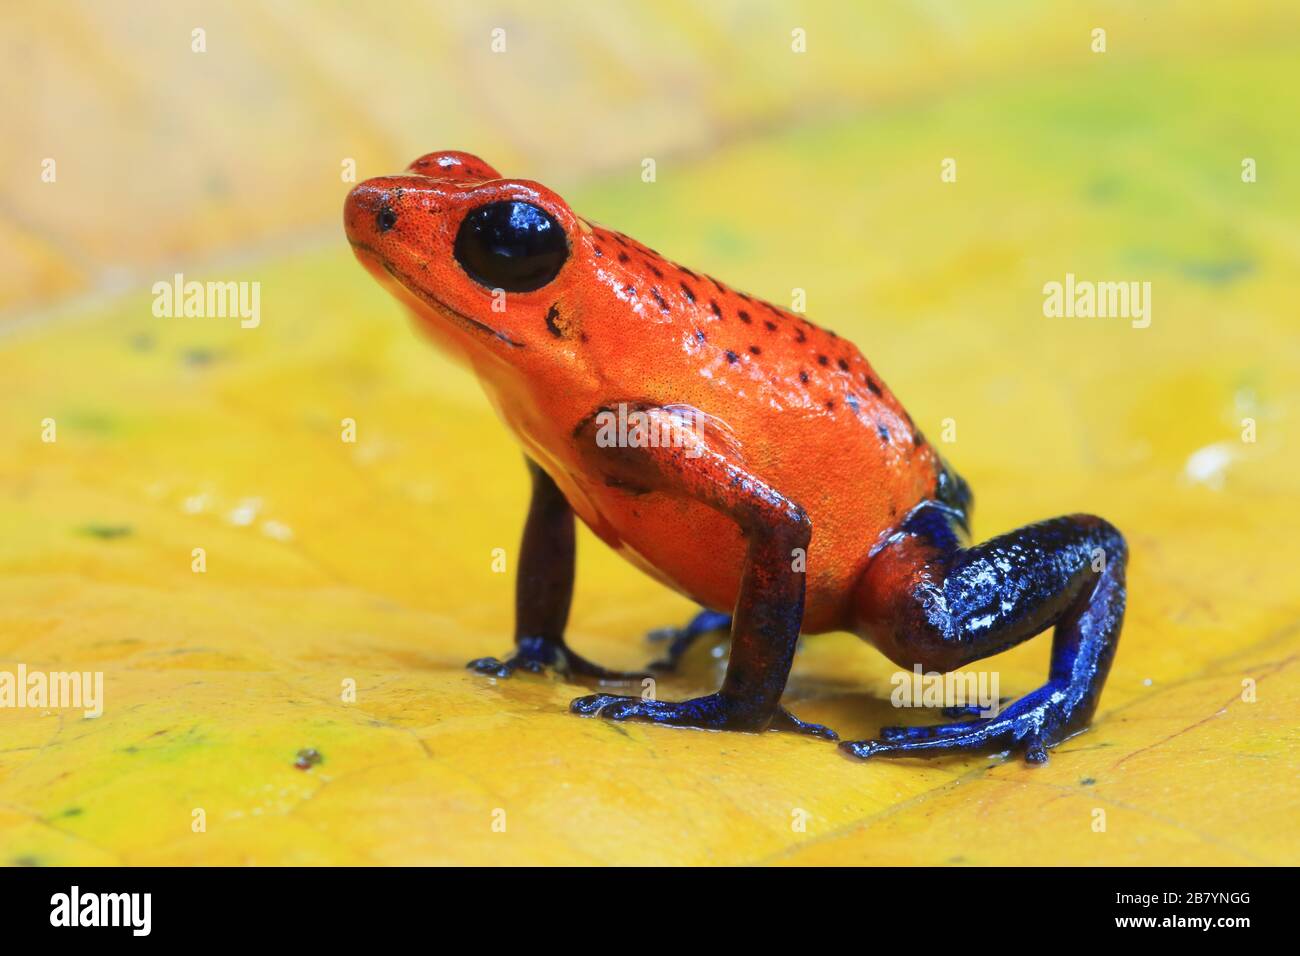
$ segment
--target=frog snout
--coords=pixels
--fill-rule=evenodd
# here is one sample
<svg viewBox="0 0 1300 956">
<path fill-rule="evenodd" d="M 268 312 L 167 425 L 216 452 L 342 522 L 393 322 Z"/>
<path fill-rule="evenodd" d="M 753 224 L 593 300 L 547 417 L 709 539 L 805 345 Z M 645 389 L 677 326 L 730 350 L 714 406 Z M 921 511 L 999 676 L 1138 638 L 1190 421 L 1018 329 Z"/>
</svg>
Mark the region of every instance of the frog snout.
<svg viewBox="0 0 1300 956">
<path fill-rule="evenodd" d="M 347 196 L 344 209 L 345 229 L 349 239 L 354 243 L 368 244 L 389 231 L 398 223 L 400 211 L 396 200 L 397 192 L 374 180 L 369 180 L 354 187 Z"/>
</svg>

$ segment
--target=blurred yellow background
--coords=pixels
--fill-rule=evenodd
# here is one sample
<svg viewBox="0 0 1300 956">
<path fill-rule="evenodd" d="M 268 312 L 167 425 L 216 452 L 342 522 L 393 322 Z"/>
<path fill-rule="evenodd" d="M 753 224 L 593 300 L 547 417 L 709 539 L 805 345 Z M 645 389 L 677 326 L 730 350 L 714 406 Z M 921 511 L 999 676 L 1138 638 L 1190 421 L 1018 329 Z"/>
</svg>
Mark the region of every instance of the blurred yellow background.
<svg viewBox="0 0 1300 956">
<path fill-rule="evenodd" d="M 0 669 L 103 670 L 105 714 L 0 709 L 0 863 L 1300 863 L 1300 623 L 1297 267 L 1300 263 L 1300 9 L 1293 3 L 917 3 L 94 3 L 8 4 L 0 14 L 0 89 L 5 105 L 0 215 Z M 474 151 L 506 174 L 545 181 L 585 216 L 633 235 L 676 260 L 779 303 L 804 287 L 811 318 L 856 341 L 932 437 L 952 418 L 957 438 L 940 449 L 975 487 L 980 538 L 1059 512 L 1096 511 L 1126 531 L 1132 552 L 1129 620 L 1095 726 L 1036 769 L 992 758 L 851 762 L 828 744 L 781 735 L 713 734 L 576 719 L 565 708 L 584 688 L 537 677 L 494 683 L 462 670 L 465 660 L 509 648 L 514 574 L 492 572 L 494 547 L 514 558 L 528 496 L 521 457 L 469 378 L 430 349 L 350 255 L 339 223 L 348 161 L 364 180 L 441 147 Z M 659 653 L 642 635 L 693 610 L 583 534 L 571 642 L 607 666 L 638 666 Z M 901 719 L 889 703 L 891 664 L 847 634 L 806 639 L 786 696 L 800 715 L 860 738 Z M 1152 322 L 1044 318 L 1042 285 L 1065 277 L 1152 282 Z M 154 318 L 150 287 L 178 271 L 188 279 L 261 282 L 261 321 Z M 1011 695 L 1043 683 L 1049 640 L 1043 637 L 991 661 Z M 713 689 L 721 663 L 703 646 L 659 693 L 670 700 Z M 357 443 L 339 441 L 343 418 L 357 421 Z M 324 757 L 308 770 L 294 765 L 304 747 Z M 190 571 L 194 547 L 206 549 L 207 573 Z M 957 182 L 940 181 L 944 158 L 957 159 Z M 641 182 L 642 159 L 656 159 L 657 182 Z"/>
</svg>

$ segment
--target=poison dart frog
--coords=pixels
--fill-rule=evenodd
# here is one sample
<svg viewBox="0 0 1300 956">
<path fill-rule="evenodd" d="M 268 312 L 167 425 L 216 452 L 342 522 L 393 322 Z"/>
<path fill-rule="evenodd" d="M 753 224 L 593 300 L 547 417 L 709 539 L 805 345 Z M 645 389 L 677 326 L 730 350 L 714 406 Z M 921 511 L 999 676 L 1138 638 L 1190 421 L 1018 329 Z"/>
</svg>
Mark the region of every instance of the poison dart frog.
<svg viewBox="0 0 1300 956">
<path fill-rule="evenodd" d="M 404 305 L 436 344 L 471 370 L 524 451 L 532 488 L 519 559 L 513 653 L 469 662 L 473 670 L 498 677 L 550 668 L 565 676 L 604 683 L 643 677 L 599 667 L 564 642 L 575 572 L 575 516 L 626 559 L 705 608 L 681 638 L 724 625 L 732 638 L 725 677 L 716 693 L 678 702 L 596 693 L 572 701 L 573 713 L 611 720 L 733 731 L 780 730 L 837 740 L 834 730 L 796 718 L 781 702 L 800 634 L 846 629 L 867 640 L 900 668 L 950 672 L 1054 628 L 1049 680 L 996 714 L 922 727 L 885 727 L 876 738 L 839 744 L 851 756 L 940 754 L 974 750 L 1017 751 L 1031 763 L 1045 763 L 1048 749 L 1088 726 L 1115 653 L 1125 607 L 1126 544 L 1119 531 L 1101 518 L 1079 514 L 1043 521 L 975 545 L 969 538 L 972 493 L 925 438 L 876 370 L 852 343 L 794 313 L 664 258 L 649 246 L 576 215 L 559 195 L 535 181 L 505 178 L 482 160 L 462 151 L 439 151 L 419 157 L 400 175 L 370 179 L 351 189 L 344 206 L 345 231 L 359 261 Z M 631 419 L 643 426 L 611 441 L 608 424 Z"/>
</svg>

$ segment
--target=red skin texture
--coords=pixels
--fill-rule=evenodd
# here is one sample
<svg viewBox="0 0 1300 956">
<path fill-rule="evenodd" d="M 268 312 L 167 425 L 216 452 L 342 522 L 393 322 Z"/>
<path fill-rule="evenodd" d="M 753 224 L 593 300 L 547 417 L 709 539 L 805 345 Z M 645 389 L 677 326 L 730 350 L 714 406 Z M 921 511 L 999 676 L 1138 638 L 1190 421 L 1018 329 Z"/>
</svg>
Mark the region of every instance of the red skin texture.
<svg viewBox="0 0 1300 956">
<path fill-rule="evenodd" d="M 372 179 L 354 189 L 345 208 L 345 227 L 359 259 L 414 315 L 438 345 L 474 371 L 495 409 L 532 458 L 550 475 L 578 515 L 601 539 L 654 577 L 705 607 L 731 612 L 739 592 L 747 545 L 736 522 L 714 503 L 678 492 L 613 486 L 589 450 L 590 432 L 574 432 L 600 408 L 618 404 L 692 406 L 717 423 L 706 431 L 708 445 L 803 509 L 811 520 L 803 631 L 862 630 L 852 598 L 872 548 L 915 504 L 934 495 L 942 461 L 915 429 L 907 413 L 854 345 L 789 312 L 668 261 L 641 243 L 583 220 L 554 192 L 533 181 L 507 179 L 470 154 L 442 151 L 417 159 L 405 175 Z M 535 291 L 505 294 L 505 311 L 493 311 L 493 292 L 469 277 L 453 255 L 453 242 L 467 211 L 503 198 L 526 201 L 546 210 L 565 230 L 571 253 L 555 280 Z M 380 195 L 397 211 L 396 223 L 384 233 L 375 224 Z M 548 312 L 561 335 L 548 328 Z M 726 502 L 725 484 L 715 492 Z"/>
</svg>

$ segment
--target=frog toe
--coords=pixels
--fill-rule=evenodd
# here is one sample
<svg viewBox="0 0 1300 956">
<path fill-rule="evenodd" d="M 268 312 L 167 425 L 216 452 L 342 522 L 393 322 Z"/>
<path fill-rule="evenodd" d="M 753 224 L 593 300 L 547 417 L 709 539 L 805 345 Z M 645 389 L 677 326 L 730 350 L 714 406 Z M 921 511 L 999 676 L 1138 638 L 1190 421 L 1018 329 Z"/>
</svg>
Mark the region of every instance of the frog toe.
<svg viewBox="0 0 1300 956">
<path fill-rule="evenodd" d="M 798 733 L 833 741 L 840 739 L 838 733 L 832 729 L 824 725 L 803 721 L 782 707 L 778 711 L 769 725 L 768 730 Z"/>
<path fill-rule="evenodd" d="M 572 712 L 586 716 L 597 716 L 603 719 L 618 721 L 636 719 L 659 723 L 669 723 L 680 724 L 685 712 L 683 705 L 620 695 L 595 694 L 578 698 L 571 702 L 570 708 Z"/>
<path fill-rule="evenodd" d="M 601 694 L 593 694 L 574 699 L 570 704 L 570 712 L 584 716 L 594 716 L 599 715 L 602 709 L 616 701 L 630 699 L 619 695 Z"/>
<path fill-rule="evenodd" d="M 501 679 L 509 678 L 517 667 L 524 666 L 517 658 L 503 660 L 489 656 L 471 660 L 466 664 L 466 668 L 483 675 Z"/>
<path fill-rule="evenodd" d="M 984 751 L 1003 748 L 1012 741 L 1013 729 L 1008 721 L 978 720 L 927 727 L 891 727 L 882 732 L 879 740 L 845 741 L 839 746 L 842 751 L 859 759 L 867 759 L 878 755 L 919 756 L 931 756 L 966 751 Z"/>
<path fill-rule="evenodd" d="M 973 729 L 983 721 L 971 720 L 946 724 L 913 726 L 892 726 L 881 728 L 878 737 L 883 742 L 910 741 L 927 740 L 964 733 Z"/>
<path fill-rule="evenodd" d="M 701 697 L 677 702 L 611 695 L 593 695 L 576 699 L 569 707 L 575 713 L 616 721 L 635 720 L 670 726 L 714 730 L 732 730 L 756 732 L 765 728 L 767 721 L 738 702 L 715 693 Z"/>
<path fill-rule="evenodd" d="M 485 657 L 472 660 L 465 666 L 477 673 L 500 679 L 510 678 L 517 670 L 535 674 L 544 674 L 549 670 L 566 678 L 614 683 L 634 682 L 650 678 L 646 673 L 619 671 L 602 667 L 577 654 L 561 643 L 529 638 L 519 643 L 515 654 L 504 660 L 493 657 Z"/>
<path fill-rule="evenodd" d="M 892 727 L 883 729 L 878 740 L 851 741 L 840 744 L 843 751 L 862 760 L 879 755 L 915 756 L 935 756 L 965 752 L 1014 751 L 1020 753 L 1030 765 L 1047 763 L 1049 750 L 1082 728 L 1090 715 L 1085 704 L 1079 703 L 1087 698 L 1079 688 L 1051 683 L 1016 701 L 995 717 L 926 727 Z"/>
<path fill-rule="evenodd" d="M 878 739 L 884 742 L 890 742 L 904 740 L 920 740 L 932 738 L 938 728 L 933 726 L 885 726 L 878 732 Z"/>
</svg>

